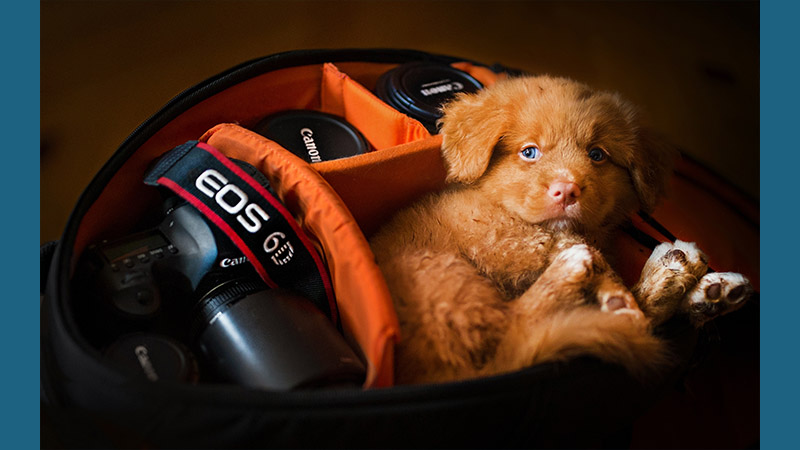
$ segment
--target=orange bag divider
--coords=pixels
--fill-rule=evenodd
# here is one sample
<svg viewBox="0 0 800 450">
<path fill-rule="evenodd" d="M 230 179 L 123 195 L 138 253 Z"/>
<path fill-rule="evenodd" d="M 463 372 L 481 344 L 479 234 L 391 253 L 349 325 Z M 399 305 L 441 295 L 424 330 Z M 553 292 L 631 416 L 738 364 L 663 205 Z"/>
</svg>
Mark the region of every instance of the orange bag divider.
<svg viewBox="0 0 800 450">
<path fill-rule="evenodd" d="M 368 363 L 367 386 L 390 386 L 393 378 L 393 345 L 399 333 L 399 328 L 388 289 L 367 242 L 347 208 L 334 191 L 312 166 L 275 143 L 253 132 L 232 124 L 221 124 L 208 132 L 200 139 L 218 149 L 229 157 L 246 161 L 258 168 L 265 174 L 278 195 L 310 236 L 318 241 L 330 272 L 343 326 L 359 345 Z"/>
<path fill-rule="evenodd" d="M 384 150 L 348 158 L 317 163 L 314 167 L 336 191 L 348 207 L 366 236 L 370 236 L 399 209 L 405 206 L 426 193 L 443 189 L 446 173 L 440 154 L 441 136 L 434 136 L 428 139 L 414 142 Z"/>
<path fill-rule="evenodd" d="M 401 113 L 384 103 L 372 93 L 338 69 L 333 64 L 327 63 L 323 67 L 323 76 L 320 90 L 321 94 L 320 110 L 341 117 L 361 131 L 365 138 L 369 141 L 373 148 L 379 150 L 430 137 L 429 133 L 422 124 Z"/>
</svg>

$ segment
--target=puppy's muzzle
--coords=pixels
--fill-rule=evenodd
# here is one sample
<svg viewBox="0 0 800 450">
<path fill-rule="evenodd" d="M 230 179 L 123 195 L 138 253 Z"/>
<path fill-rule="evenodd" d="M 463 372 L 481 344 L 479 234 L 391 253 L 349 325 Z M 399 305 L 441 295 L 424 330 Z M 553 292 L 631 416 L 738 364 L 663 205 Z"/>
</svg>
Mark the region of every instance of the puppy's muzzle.
<svg viewBox="0 0 800 450">
<path fill-rule="evenodd" d="M 549 185 L 547 192 L 548 197 L 555 203 L 560 205 L 565 208 L 570 205 L 574 204 L 578 199 L 581 194 L 581 188 L 575 183 L 567 181 L 554 181 Z"/>
</svg>

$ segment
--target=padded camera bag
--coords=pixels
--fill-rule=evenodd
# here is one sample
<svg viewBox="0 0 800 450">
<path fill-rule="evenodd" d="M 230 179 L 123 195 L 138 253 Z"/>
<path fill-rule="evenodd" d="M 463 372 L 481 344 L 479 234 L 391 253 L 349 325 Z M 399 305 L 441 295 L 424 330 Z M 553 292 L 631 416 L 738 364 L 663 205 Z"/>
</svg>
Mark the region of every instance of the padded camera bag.
<svg viewBox="0 0 800 450">
<path fill-rule="evenodd" d="M 463 59 L 408 50 L 351 49 L 296 51 L 264 57 L 234 67 L 179 94 L 132 133 L 97 174 L 77 202 L 58 245 L 43 247 L 43 301 L 41 315 L 41 355 L 42 419 L 63 447 L 217 448 L 230 447 L 570 447 L 626 446 L 632 422 L 683 374 L 695 348 L 696 332 L 681 321 L 658 330 L 673 341 L 681 362 L 659 382 L 644 385 L 630 378 L 622 368 L 586 356 L 566 363 L 547 363 L 496 377 L 435 385 L 393 386 L 393 351 L 399 330 L 384 281 L 370 254 L 367 239 L 392 213 L 426 192 L 444 187 L 444 170 L 439 154 L 441 138 L 373 94 L 382 74 L 404 63 L 422 61 L 443 63 L 464 71 L 487 85 L 515 71 Z M 363 388 L 269 391 L 222 383 L 153 381 L 116 370 L 87 339 L 76 315 L 73 280 L 78 259 L 91 243 L 135 231 L 139 219 L 158 209 L 159 195 L 141 180 L 155 157 L 189 140 L 200 140 L 230 157 L 248 161 L 264 173 L 279 196 L 317 246 L 329 266 L 344 329 L 365 360 L 368 374 Z M 310 164 L 248 129 L 267 115 L 288 109 L 310 109 L 341 116 L 361 131 L 371 146 L 370 152 L 352 157 Z M 620 270 L 629 283 L 636 276 L 654 243 L 672 237 L 648 217 L 637 216 L 619 239 L 619 249 L 630 257 Z M 727 252 L 724 239 L 699 235 L 693 225 L 680 222 L 681 202 L 671 201 L 654 215 L 683 240 L 697 240 L 719 266 L 747 267 L 747 258 Z M 684 181 L 701 169 L 687 160 L 679 166 Z"/>
</svg>

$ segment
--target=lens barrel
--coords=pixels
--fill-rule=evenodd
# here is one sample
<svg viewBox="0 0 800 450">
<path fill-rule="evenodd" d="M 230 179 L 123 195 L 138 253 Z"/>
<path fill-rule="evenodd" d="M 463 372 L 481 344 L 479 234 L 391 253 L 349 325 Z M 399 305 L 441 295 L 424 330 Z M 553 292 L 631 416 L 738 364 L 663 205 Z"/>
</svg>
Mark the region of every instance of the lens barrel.
<svg viewBox="0 0 800 450">
<path fill-rule="evenodd" d="M 379 79 L 376 86 L 376 95 L 388 104 L 399 111 L 412 117 L 420 122 L 434 135 L 438 132 L 436 122 L 441 116 L 441 106 L 460 92 L 472 93 L 482 89 L 483 85 L 469 74 L 445 64 L 429 62 L 415 62 L 401 65 L 383 74 Z"/>
<path fill-rule="evenodd" d="M 366 378 L 364 365 L 329 320 L 308 300 L 286 289 L 269 289 L 260 281 L 236 280 L 227 283 L 214 290 L 199 303 L 192 328 L 199 349 L 221 378 L 249 387 L 273 390 L 284 390 L 327 387 L 360 387 Z"/>
</svg>

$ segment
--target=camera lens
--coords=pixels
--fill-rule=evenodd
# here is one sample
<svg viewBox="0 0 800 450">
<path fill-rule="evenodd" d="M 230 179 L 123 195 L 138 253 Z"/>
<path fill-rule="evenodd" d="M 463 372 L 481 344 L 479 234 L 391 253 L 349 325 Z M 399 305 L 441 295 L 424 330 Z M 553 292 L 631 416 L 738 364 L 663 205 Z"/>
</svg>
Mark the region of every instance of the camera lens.
<svg viewBox="0 0 800 450">
<path fill-rule="evenodd" d="M 236 280 L 225 283 L 208 294 L 198 305 L 192 329 L 200 351 L 221 378 L 249 387 L 276 390 L 330 387 L 360 387 L 365 379 L 365 368 L 356 355 L 326 316 L 308 300 L 288 290 L 270 289 L 259 280 Z"/>
<path fill-rule="evenodd" d="M 325 161 L 347 157 L 365 153 L 369 150 L 369 144 L 360 132 L 345 120 L 335 115 L 309 110 L 293 110 L 279 113 L 266 117 L 255 126 L 252 130 L 274 141 L 301 158 L 310 163 Z"/>
<path fill-rule="evenodd" d="M 460 92 L 474 93 L 484 87 L 480 82 L 467 73 L 442 63 L 424 62 L 416 62 L 401 65 L 383 74 L 378 81 L 376 88 L 376 95 L 397 110 L 412 117 L 420 122 L 433 134 L 437 133 L 436 121 L 441 117 L 440 107 Z"/>
<path fill-rule="evenodd" d="M 106 357 L 124 371 L 144 377 L 152 381 L 167 380 L 186 382 L 196 382 L 198 378 L 198 367 L 195 357 L 187 347 L 178 341 L 166 336 L 150 333 L 138 332 L 123 336 L 109 346 L 104 353 Z"/>
</svg>

